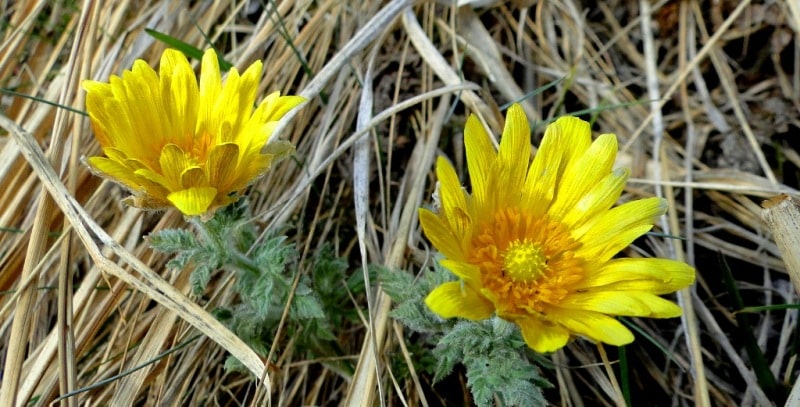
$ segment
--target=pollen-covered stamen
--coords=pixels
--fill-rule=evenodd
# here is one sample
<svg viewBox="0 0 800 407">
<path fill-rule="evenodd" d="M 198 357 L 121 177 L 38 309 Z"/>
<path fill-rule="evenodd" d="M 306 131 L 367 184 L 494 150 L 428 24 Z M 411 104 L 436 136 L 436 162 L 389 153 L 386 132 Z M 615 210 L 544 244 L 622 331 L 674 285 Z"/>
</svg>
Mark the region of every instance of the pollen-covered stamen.
<svg viewBox="0 0 800 407">
<path fill-rule="evenodd" d="M 544 275 L 547 267 L 547 259 L 541 246 L 526 240 L 514 240 L 506 249 L 503 255 L 503 269 L 508 277 L 515 282 L 532 282 Z"/>
<path fill-rule="evenodd" d="M 574 252 L 579 246 L 563 225 L 544 216 L 532 218 L 527 212 L 514 208 L 510 208 L 495 212 L 494 221 L 483 223 L 472 242 L 470 254 L 470 263 L 478 265 L 481 269 L 482 293 L 493 302 L 500 317 L 512 318 L 533 313 L 542 313 L 548 305 L 556 305 L 572 291 L 574 285 L 585 276 L 584 260 L 575 257 Z"/>
</svg>

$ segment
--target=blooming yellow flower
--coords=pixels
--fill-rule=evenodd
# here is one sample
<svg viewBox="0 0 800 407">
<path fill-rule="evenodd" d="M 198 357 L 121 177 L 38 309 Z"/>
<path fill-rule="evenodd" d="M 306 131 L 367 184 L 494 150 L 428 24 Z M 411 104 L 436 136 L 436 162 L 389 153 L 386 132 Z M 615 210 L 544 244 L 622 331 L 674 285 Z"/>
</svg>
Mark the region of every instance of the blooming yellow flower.
<svg viewBox="0 0 800 407">
<path fill-rule="evenodd" d="M 86 161 L 94 171 L 127 187 L 134 195 L 126 201 L 134 206 L 153 209 L 173 206 L 188 216 L 210 216 L 217 209 L 236 201 L 236 194 L 269 169 L 273 162 L 291 153 L 293 147 L 287 142 L 272 143 L 264 147 L 280 118 L 305 99 L 295 96 L 280 96 L 279 92 L 272 93 L 255 108 L 254 104 L 262 67 L 262 62 L 255 62 L 241 75 L 233 68 L 223 83 L 216 53 L 209 49 L 203 56 L 199 83 L 192 68 L 184 55 L 176 50 L 166 50 L 162 55 L 158 74 L 143 60 L 136 60 L 131 70 L 110 78 L 110 82 L 84 81 L 82 86 L 87 92 L 86 106 L 96 136 L 106 157 L 91 157 Z"/>
<path fill-rule="evenodd" d="M 612 316 L 676 317 L 682 313 L 679 306 L 658 296 L 687 286 L 695 280 L 694 270 L 685 263 L 665 259 L 611 258 L 650 229 L 667 208 L 665 201 L 658 198 L 640 199 L 611 208 L 621 194 L 629 174 L 627 169 L 612 170 L 618 148 L 615 134 L 603 134 L 592 143 L 589 124 L 577 118 L 563 117 L 547 128 L 539 150 L 531 163 L 530 129 L 526 116 L 517 104 L 509 109 L 498 153 L 476 116 L 469 117 L 465 130 L 465 144 L 472 189 L 471 195 L 464 191 L 451 164 L 441 156 L 436 163 L 441 206 L 437 213 L 420 209 L 420 221 L 426 235 L 445 258 L 440 262 L 460 279 L 440 285 L 427 296 L 426 303 L 434 312 L 445 318 L 459 317 L 478 321 L 496 315 L 518 325 L 528 346 L 538 352 L 551 352 L 563 347 L 572 336 L 582 336 L 594 341 L 617 345 L 631 343 L 633 334 Z"/>
</svg>

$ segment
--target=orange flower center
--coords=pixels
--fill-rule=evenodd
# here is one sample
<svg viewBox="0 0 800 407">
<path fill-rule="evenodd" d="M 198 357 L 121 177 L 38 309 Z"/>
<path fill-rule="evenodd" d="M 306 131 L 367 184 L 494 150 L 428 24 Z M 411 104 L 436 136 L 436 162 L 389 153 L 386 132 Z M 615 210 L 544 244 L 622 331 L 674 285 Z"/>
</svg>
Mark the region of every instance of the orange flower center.
<svg viewBox="0 0 800 407">
<path fill-rule="evenodd" d="M 545 216 L 534 218 L 514 207 L 497 211 L 492 220 L 480 224 L 472 242 L 473 249 L 469 261 L 481 267 L 482 294 L 494 303 L 498 315 L 507 319 L 543 313 L 548 305 L 556 305 L 573 290 L 572 286 L 583 279 L 585 265 L 583 260 L 575 257 L 574 252 L 580 244 L 571 237 L 567 228 Z"/>
</svg>

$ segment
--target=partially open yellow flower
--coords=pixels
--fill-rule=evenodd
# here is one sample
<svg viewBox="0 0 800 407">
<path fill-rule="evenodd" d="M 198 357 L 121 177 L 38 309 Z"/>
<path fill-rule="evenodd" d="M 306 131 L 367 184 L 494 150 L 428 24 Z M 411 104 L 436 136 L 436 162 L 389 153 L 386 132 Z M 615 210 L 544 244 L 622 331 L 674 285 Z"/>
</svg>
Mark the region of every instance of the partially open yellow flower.
<svg viewBox="0 0 800 407">
<path fill-rule="evenodd" d="M 134 195 L 126 201 L 134 206 L 153 209 L 173 206 L 187 216 L 210 216 L 217 209 L 235 201 L 237 192 L 248 185 L 270 168 L 273 162 L 291 153 L 293 147 L 287 142 L 266 144 L 279 119 L 305 99 L 297 96 L 280 96 L 279 92 L 272 93 L 255 108 L 254 104 L 262 67 L 262 62 L 255 62 L 241 75 L 233 68 L 223 83 L 216 53 L 209 49 L 203 56 L 199 83 L 186 57 L 178 50 L 166 50 L 162 56 L 158 74 L 143 60 L 136 60 L 131 70 L 110 78 L 110 83 L 83 81 L 83 87 L 87 92 L 86 106 L 96 136 L 107 157 L 91 157 L 86 161 L 94 171 L 127 187 Z"/>
<path fill-rule="evenodd" d="M 667 210 L 665 201 L 658 198 L 640 199 L 612 208 L 622 192 L 629 174 L 627 169 L 612 170 L 618 148 L 615 134 L 603 134 L 592 143 L 589 124 L 577 118 L 564 117 L 549 126 L 532 164 L 529 123 L 521 108 L 515 104 L 509 109 L 498 153 L 475 115 L 468 119 L 465 131 L 467 161 L 472 187 L 471 195 L 464 191 L 451 164 L 441 156 L 437 162 L 441 208 L 436 212 L 420 209 L 420 221 L 426 235 L 445 258 L 440 263 L 461 279 L 438 286 L 426 298 L 427 305 L 440 316 L 482 320 L 495 314 L 518 325 L 528 346 L 538 352 L 551 352 L 563 347 L 573 334 L 613 345 L 628 344 L 634 339 L 632 333 L 612 316 L 675 317 L 681 314 L 680 306 L 657 296 L 688 286 L 695 280 L 694 270 L 685 263 L 666 259 L 611 258 L 651 228 L 658 217 Z"/>
</svg>

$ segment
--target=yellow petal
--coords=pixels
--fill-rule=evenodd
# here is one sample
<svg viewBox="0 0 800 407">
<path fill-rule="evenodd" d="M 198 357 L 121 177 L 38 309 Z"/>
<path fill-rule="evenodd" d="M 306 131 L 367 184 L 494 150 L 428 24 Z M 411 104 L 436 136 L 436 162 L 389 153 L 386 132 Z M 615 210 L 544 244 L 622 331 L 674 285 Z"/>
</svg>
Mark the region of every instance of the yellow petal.
<svg viewBox="0 0 800 407">
<path fill-rule="evenodd" d="M 86 161 L 94 171 L 107 173 L 114 181 L 122 184 L 135 193 L 149 195 L 160 202 L 164 203 L 168 192 L 164 186 L 153 180 L 160 180 L 164 178 L 159 175 L 154 173 L 145 164 L 136 159 L 126 158 L 125 154 L 114 148 L 104 148 L 103 150 L 109 158 L 91 157 Z M 143 176 L 143 172 L 155 174 L 155 178 Z"/>
<path fill-rule="evenodd" d="M 162 119 L 164 112 L 163 100 L 161 96 L 158 76 L 153 68 L 143 60 L 136 60 L 131 70 L 123 73 L 122 80 L 117 83 L 120 89 L 117 99 L 121 104 L 122 110 L 112 114 L 129 117 L 131 121 L 131 131 L 125 134 L 125 138 L 117 141 L 119 148 L 124 150 L 138 151 L 143 140 L 147 140 L 147 146 L 161 146 L 167 143 L 169 136 L 165 125 L 167 121 Z"/>
<path fill-rule="evenodd" d="M 87 111 L 92 122 L 92 126 L 100 144 L 103 148 L 113 146 L 123 151 L 129 156 L 140 156 L 146 153 L 143 143 L 139 142 L 133 142 L 131 135 L 134 134 L 133 126 L 126 108 L 119 100 L 107 98 L 98 100 L 91 93 L 87 95 Z"/>
<path fill-rule="evenodd" d="M 583 227 L 573 232 L 573 237 L 577 237 L 584 244 L 576 254 L 580 257 L 594 260 L 600 263 L 604 262 L 632 243 L 636 239 L 651 229 L 657 218 L 665 213 L 668 205 L 664 199 L 653 197 L 625 203 L 606 212 L 588 223 Z M 587 231 L 583 235 L 583 229 Z"/>
<path fill-rule="evenodd" d="M 157 185 L 161 190 L 172 191 L 176 189 L 180 189 L 179 185 L 179 181 L 168 180 L 162 175 L 146 167 L 135 170 L 134 174 L 138 177 L 137 180 L 146 180 L 149 185 Z M 151 193 L 150 189 L 146 188 L 149 194 Z M 166 200 L 166 194 L 162 197 Z"/>
<path fill-rule="evenodd" d="M 546 131 L 538 150 L 528 171 L 523 188 L 523 207 L 529 211 L 532 217 L 542 216 L 549 208 L 553 200 L 558 179 L 560 175 L 559 171 L 564 152 L 566 142 L 562 133 L 557 126 L 550 125 Z"/>
<path fill-rule="evenodd" d="M 185 169 L 181 176 L 181 184 L 183 188 L 205 187 L 209 185 L 207 176 L 202 168 L 195 166 Z"/>
<path fill-rule="evenodd" d="M 128 160 L 128 156 L 122 151 L 116 148 L 112 147 L 106 147 L 102 149 L 106 157 L 114 161 L 116 161 L 123 165 L 128 166 L 125 164 Z M 141 168 L 141 165 L 134 166 L 136 169 Z"/>
<path fill-rule="evenodd" d="M 222 89 L 221 76 L 217 54 L 213 49 L 209 49 L 204 54 L 202 59 L 199 86 L 199 96 L 197 121 L 194 133 L 199 134 L 210 133 L 219 127 L 215 116 L 215 108 Z"/>
<path fill-rule="evenodd" d="M 203 102 L 212 102 L 216 100 L 217 96 L 221 90 L 222 81 L 218 57 L 214 49 L 210 48 L 204 52 L 201 63 L 200 88 L 201 97 L 204 98 Z"/>
<path fill-rule="evenodd" d="M 439 189 L 441 204 L 441 217 L 445 219 L 448 223 L 450 228 L 455 236 L 460 237 L 464 236 L 469 226 L 470 222 L 466 200 L 465 193 L 462 188 L 454 169 L 447 159 L 443 157 L 438 157 L 436 168 L 440 189 Z"/>
<path fill-rule="evenodd" d="M 97 100 L 102 100 L 100 99 L 111 97 L 112 93 L 109 84 L 107 83 L 91 80 L 84 80 L 81 82 L 81 86 L 87 93 L 87 95 L 94 95 L 93 97 Z"/>
<path fill-rule="evenodd" d="M 576 310 L 580 310 L 591 311 L 614 315 L 637 316 L 644 316 L 649 315 L 650 311 L 646 304 L 641 303 L 635 295 L 628 295 L 624 292 L 610 291 L 591 291 L 586 292 L 571 294 L 558 303 L 560 307 Z"/>
<path fill-rule="evenodd" d="M 530 160 L 531 147 L 530 142 L 530 127 L 524 111 L 518 104 L 513 104 L 508 111 L 497 157 L 495 164 L 497 177 L 496 182 L 492 187 L 498 194 L 503 194 L 503 204 L 516 207 L 521 197 L 519 186 L 523 185 Z"/>
<path fill-rule="evenodd" d="M 89 115 L 94 132 L 99 144 L 103 147 L 107 147 L 111 145 L 111 141 L 110 136 L 114 136 L 108 132 L 107 122 L 109 118 L 105 108 L 106 101 L 113 96 L 109 84 L 90 80 L 85 80 L 81 82 L 82 88 L 87 92 L 86 99 L 86 110 Z"/>
<path fill-rule="evenodd" d="M 273 144 L 277 141 L 269 141 L 278 122 L 286 113 L 307 100 L 299 96 L 280 96 L 280 92 L 274 92 L 266 97 L 253 113 L 251 117 L 243 123 L 242 128 L 237 137 L 236 143 L 242 146 L 243 155 L 261 152 L 266 144 Z"/>
<path fill-rule="evenodd" d="M 458 317 L 471 320 L 481 320 L 489 317 L 494 313 L 494 308 L 493 304 L 481 296 L 476 291 L 458 281 L 445 283 L 437 287 L 426 297 L 425 302 L 428 307 L 435 313 L 444 318 L 449 318 Z"/>
<path fill-rule="evenodd" d="M 236 69 L 231 69 L 228 74 L 213 111 L 208 123 L 210 132 L 215 138 L 215 143 L 235 142 L 241 127 L 243 120 L 241 113 L 246 109 L 249 117 L 250 106 L 241 106 L 239 94 L 241 90 L 240 85 L 241 79 Z"/>
<path fill-rule="evenodd" d="M 159 160 L 161 173 L 164 179 L 167 183 L 166 187 L 174 192 L 183 188 L 181 181 L 181 177 L 185 169 L 190 166 L 185 153 L 180 147 L 174 144 L 167 144 L 162 150 Z"/>
<path fill-rule="evenodd" d="M 198 83 L 194 72 L 185 55 L 177 50 L 169 49 L 162 54 L 159 73 L 161 92 L 163 99 L 164 116 L 171 118 L 168 122 L 169 127 L 167 131 L 173 142 L 182 146 L 190 145 L 197 120 L 199 93 Z"/>
<path fill-rule="evenodd" d="M 646 304 L 650 311 L 650 313 L 645 316 L 652 318 L 672 318 L 682 316 L 682 309 L 678 304 L 655 295 L 649 293 L 633 292 L 635 296 L 637 296 L 640 301 Z"/>
<path fill-rule="evenodd" d="M 591 188 L 597 185 L 602 179 L 608 175 L 614 162 L 618 148 L 616 138 L 613 134 L 603 134 L 582 154 L 575 157 L 564 171 L 563 175 L 559 184 L 556 198 L 548 213 L 555 218 L 561 218 L 581 200 Z"/>
<path fill-rule="evenodd" d="M 490 140 L 489 136 L 484 129 L 478 118 L 474 115 L 470 115 L 466 123 L 464 134 L 464 139 L 466 151 L 468 169 L 472 186 L 472 194 L 473 202 L 479 213 L 491 213 L 494 209 L 493 203 L 495 196 L 493 189 L 494 177 L 492 171 L 497 154 Z"/>
<path fill-rule="evenodd" d="M 464 260 L 464 255 L 460 239 L 456 237 L 450 229 L 439 216 L 427 209 L 419 208 L 419 220 L 426 237 L 430 240 L 434 247 L 448 258 L 455 260 Z"/>
<path fill-rule="evenodd" d="M 565 346 L 569 339 L 570 335 L 568 331 L 562 327 L 558 325 L 542 322 L 532 316 L 531 318 L 520 318 L 514 322 L 520 327 L 523 338 L 528 346 L 535 351 L 539 353 L 548 353 L 553 352 Z"/>
<path fill-rule="evenodd" d="M 277 125 L 277 122 L 266 122 L 260 121 L 254 117 L 245 122 L 236 139 L 236 144 L 240 145 L 240 157 L 249 156 L 259 154 L 266 149 L 268 144 L 274 144 L 278 141 L 268 143 L 269 138 Z"/>
<path fill-rule="evenodd" d="M 267 96 L 258 108 L 264 107 L 259 117 L 262 122 L 276 121 L 281 119 L 286 113 L 307 100 L 303 97 L 299 96 L 281 96 L 279 92 L 273 92 Z"/>
<path fill-rule="evenodd" d="M 619 198 L 624 188 L 630 173 L 629 169 L 617 169 L 603 178 L 599 183 L 590 190 L 574 205 L 568 209 L 562 220 L 567 227 L 576 228 L 591 220 L 595 216 L 610 209 Z M 573 237 L 578 238 L 581 236 L 574 236 Z"/>
<path fill-rule="evenodd" d="M 447 269 L 460 278 L 468 285 L 475 287 L 480 287 L 480 276 L 481 272 L 480 267 L 462 261 L 458 261 L 447 259 L 443 259 L 438 262 L 441 266 Z"/>
<path fill-rule="evenodd" d="M 624 291 L 629 290 L 644 291 L 656 294 L 670 293 L 691 285 L 695 280 L 695 270 L 686 263 L 667 259 L 622 258 L 612 260 L 606 263 L 599 269 L 586 275 L 574 288 L 580 290 L 596 288 L 604 290 L 613 290 Z"/>
<path fill-rule="evenodd" d="M 232 143 L 226 143 L 214 147 L 209 153 L 206 170 L 208 174 L 209 184 L 217 186 L 221 190 L 227 190 L 228 186 L 232 184 L 236 175 L 236 171 L 238 167 L 239 155 L 239 146 Z"/>
<path fill-rule="evenodd" d="M 86 160 L 88 165 L 92 168 L 94 172 L 112 179 L 112 180 L 123 185 L 129 189 L 134 191 L 138 191 L 142 189 L 141 185 L 137 182 L 137 178 L 133 172 L 130 169 L 116 161 L 103 157 L 90 157 Z"/>
<path fill-rule="evenodd" d="M 682 309 L 672 302 L 649 293 L 634 291 L 588 291 L 569 295 L 560 302 L 559 306 L 565 308 L 598 312 L 610 315 L 666 318 L 680 316 Z"/>
<path fill-rule="evenodd" d="M 258 84 L 261 76 L 263 65 L 261 61 L 257 60 L 249 66 L 241 76 L 238 86 L 237 92 L 239 97 L 238 104 L 242 108 L 238 113 L 239 117 L 243 119 L 249 119 L 253 110 L 256 96 L 258 89 Z"/>
<path fill-rule="evenodd" d="M 591 131 L 589 123 L 578 118 L 569 116 L 565 116 L 558 119 L 546 128 L 545 137 L 548 137 L 548 132 L 556 132 L 561 134 L 563 157 L 561 163 L 561 170 L 565 172 L 569 171 L 574 162 L 585 153 L 591 144 Z"/>
<path fill-rule="evenodd" d="M 182 190 L 170 193 L 167 197 L 170 203 L 185 215 L 190 216 L 196 216 L 201 215 L 207 212 L 214 200 L 217 194 L 217 189 L 212 187 L 196 187 Z"/>
<path fill-rule="evenodd" d="M 587 311 L 576 311 L 564 309 L 555 308 L 547 310 L 547 315 L 549 319 L 556 321 L 565 328 L 572 332 L 583 336 L 597 342 L 601 342 L 613 345 L 620 346 L 631 343 L 634 339 L 633 335 L 628 329 L 615 319 L 600 313 Z"/>
</svg>

